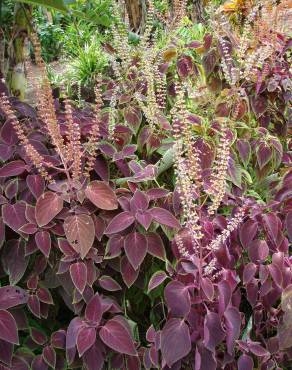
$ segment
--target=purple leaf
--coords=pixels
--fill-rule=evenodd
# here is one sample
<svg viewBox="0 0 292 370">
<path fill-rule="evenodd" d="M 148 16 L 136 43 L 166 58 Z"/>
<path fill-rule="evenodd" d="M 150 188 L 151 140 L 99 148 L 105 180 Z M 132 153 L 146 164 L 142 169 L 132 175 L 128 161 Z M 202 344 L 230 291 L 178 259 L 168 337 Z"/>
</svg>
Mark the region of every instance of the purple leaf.
<svg viewBox="0 0 292 370">
<path fill-rule="evenodd" d="M 89 321 L 91 323 L 95 323 L 93 324 L 98 325 L 100 322 L 102 315 L 102 308 L 100 296 L 97 292 L 91 299 L 87 305 L 85 311 L 85 319 Z"/>
<path fill-rule="evenodd" d="M 30 295 L 28 299 L 27 305 L 32 314 L 39 318 L 41 317 L 40 312 L 40 302 L 37 296 L 35 295 Z"/>
<path fill-rule="evenodd" d="M 247 249 L 249 245 L 255 237 L 257 233 L 258 227 L 258 226 L 257 222 L 254 221 L 250 219 L 241 225 L 239 235 L 241 243 L 243 246 L 243 247 Z"/>
<path fill-rule="evenodd" d="M 252 97 L 251 98 L 251 106 L 253 111 L 257 117 L 261 116 L 267 110 L 268 104 L 268 99 L 260 95 L 256 95 Z"/>
<path fill-rule="evenodd" d="M 17 232 L 19 229 L 21 227 L 27 223 L 26 217 L 25 216 L 26 206 L 25 202 L 20 201 L 12 205 L 10 204 L 4 204 L 2 207 L 2 215 L 4 223 L 8 226 L 13 230 Z"/>
<path fill-rule="evenodd" d="M 272 156 L 272 151 L 270 147 L 264 143 L 260 143 L 256 150 L 257 161 L 260 169 L 261 169 L 271 160 Z"/>
<path fill-rule="evenodd" d="M 185 317 L 189 313 L 191 305 L 188 289 L 184 284 L 178 281 L 172 281 L 165 287 L 164 294 L 167 305 L 172 314 L 172 315 Z"/>
<path fill-rule="evenodd" d="M 76 252 L 79 253 L 83 260 L 88 253 L 93 244 L 95 237 L 95 227 L 93 222 L 92 217 L 86 214 L 74 214 L 76 215 L 66 217 L 64 224 L 64 229 L 67 239 Z"/>
<path fill-rule="evenodd" d="M 161 347 L 162 357 L 168 366 L 170 367 L 178 361 L 188 355 L 191 350 L 191 340 L 188 326 L 186 325 L 184 321 L 176 318 L 174 318 L 167 321 L 161 332 Z"/>
<path fill-rule="evenodd" d="M 109 347 L 115 351 L 121 353 L 135 356 L 137 354 L 133 340 L 129 332 L 122 323 L 115 319 L 111 319 L 100 329 L 99 335 L 102 341 Z"/>
<path fill-rule="evenodd" d="M 53 347 L 51 346 L 47 346 L 45 347 L 44 348 L 42 354 L 43 359 L 48 365 L 54 369 L 55 369 L 56 365 L 56 353 Z"/>
<path fill-rule="evenodd" d="M 159 234 L 155 233 L 150 233 L 146 235 L 147 239 L 148 247 L 148 253 L 149 253 L 153 256 L 158 258 L 164 261 L 166 260 L 166 254 L 163 242 Z"/>
<path fill-rule="evenodd" d="M 291 242 L 292 242 L 292 211 L 288 213 L 286 217 L 286 226 L 288 235 Z"/>
<path fill-rule="evenodd" d="M 281 225 L 281 222 L 277 216 L 273 213 L 268 213 L 270 214 L 265 214 L 261 217 L 263 217 L 264 224 L 269 236 L 273 242 L 277 243 L 278 229 L 279 231 L 278 222 L 279 221 Z"/>
<path fill-rule="evenodd" d="M 105 231 L 105 234 L 112 234 L 117 233 L 124 230 L 131 225 L 132 225 L 135 220 L 135 218 L 130 212 L 126 211 L 119 214 L 113 218 L 107 227 Z"/>
<path fill-rule="evenodd" d="M 39 288 L 37 291 L 37 296 L 41 302 L 48 304 L 53 304 L 53 300 L 51 294 L 47 288 Z"/>
<path fill-rule="evenodd" d="M 130 202 L 131 210 L 134 214 L 135 213 L 140 210 L 141 211 L 146 211 L 148 208 L 149 204 L 149 200 L 146 194 L 139 190 L 136 190 L 133 197 Z"/>
<path fill-rule="evenodd" d="M 104 357 L 101 348 L 100 344 L 94 344 L 89 350 L 84 353 L 83 360 L 88 370 L 102 370 L 104 367 Z"/>
<path fill-rule="evenodd" d="M 35 198 L 37 199 L 43 194 L 45 187 L 45 182 L 42 176 L 40 175 L 28 175 L 26 178 L 26 182 L 28 187 Z"/>
<path fill-rule="evenodd" d="M 208 278 L 206 277 L 205 279 L 204 276 L 201 280 L 201 285 L 202 289 L 208 300 L 212 301 L 214 296 L 214 287 L 212 281 Z"/>
<path fill-rule="evenodd" d="M 257 268 L 257 266 L 253 263 L 251 262 L 244 266 L 243 275 L 243 282 L 244 284 L 248 284 L 254 278 Z"/>
<path fill-rule="evenodd" d="M 147 241 L 146 237 L 142 234 L 135 232 L 134 232 L 127 235 L 124 241 L 124 249 L 129 261 L 135 270 L 137 270 L 143 261 L 147 253 Z"/>
<path fill-rule="evenodd" d="M 254 368 L 254 363 L 252 357 L 245 354 L 242 354 L 238 360 L 238 370 L 253 370 Z"/>
<path fill-rule="evenodd" d="M 7 342 L 14 344 L 19 344 L 16 321 L 15 320 L 11 313 L 5 310 L 0 310 L 0 339 L 2 339 L 6 341 Z"/>
<path fill-rule="evenodd" d="M 26 271 L 29 260 L 29 258 L 25 256 L 24 244 L 21 243 L 21 239 L 17 240 L 12 240 L 7 242 L 6 247 L 3 252 L 2 259 L 3 266 L 5 271 L 9 276 L 9 281 L 11 285 L 17 284 L 21 279 Z"/>
<path fill-rule="evenodd" d="M 47 339 L 46 335 L 41 331 L 37 329 L 32 327 L 30 331 L 31 337 L 35 343 L 39 344 L 40 345 L 44 345 L 46 343 Z"/>
<path fill-rule="evenodd" d="M 123 280 L 129 289 L 131 287 L 136 280 L 139 274 L 139 269 L 135 270 L 132 266 L 128 260 L 126 256 L 125 256 L 121 258 L 120 267 Z"/>
<path fill-rule="evenodd" d="M 93 346 L 96 340 L 96 329 L 93 327 L 84 327 L 79 330 L 77 337 L 77 349 L 80 357 L 88 350 Z"/>
<path fill-rule="evenodd" d="M 246 166 L 248 163 L 250 158 L 251 152 L 251 147 L 249 141 L 240 139 L 236 141 L 237 149 L 239 153 L 240 158 Z"/>
<path fill-rule="evenodd" d="M 124 245 L 124 237 L 120 235 L 115 235 L 111 237 L 110 237 L 107 244 L 106 248 L 105 257 L 107 259 L 114 258 L 120 255 L 122 249 Z"/>
<path fill-rule="evenodd" d="M 221 280 L 218 285 L 219 295 L 219 312 L 221 316 L 225 311 L 229 304 L 231 300 L 231 294 L 232 294 L 230 286 L 226 280 Z"/>
<path fill-rule="evenodd" d="M 41 232 L 37 232 L 35 236 L 35 241 L 38 248 L 44 255 L 47 258 L 49 258 L 51 247 L 51 237 L 49 233 L 50 232 L 44 231 L 39 231 Z"/>
<path fill-rule="evenodd" d="M 86 187 L 85 192 L 86 197 L 97 207 L 104 210 L 113 210 L 118 208 L 118 204 L 116 195 L 109 185 L 108 186 L 105 182 L 99 181 L 93 181 Z"/>
<path fill-rule="evenodd" d="M 27 303 L 28 297 L 26 291 L 21 288 L 14 286 L 4 286 L 0 288 L 0 308 L 1 310 L 10 308 L 18 305 Z"/>
<path fill-rule="evenodd" d="M 9 366 L 11 366 L 11 362 L 13 353 L 13 344 L 1 339 L 0 340 L 0 361 L 5 364 Z"/>
<path fill-rule="evenodd" d="M 51 344 L 52 344 L 54 348 L 63 349 L 65 349 L 66 345 L 66 334 L 65 330 L 59 329 L 61 330 L 59 330 L 55 332 L 51 335 Z"/>
<path fill-rule="evenodd" d="M 248 248 L 249 256 L 252 262 L 257 263 L 265 261 L 269 254 L 269 248 L 266 242 L 266 241 L 258 239 L 257 239 L 253 241 L 252 242 Z"/>
<path fill-rule="evenodd" d="M 241 321 L 241 317 L 239 312 L 237 308 L 233 307 L 230 307 L 225 311 L 224 316 L 226 320 L 226 332 L 227 330 L 226 340 L 228 352 L 232 356 L 234 351 L 235 342 L 239 337 L 240 333 Z"/>
<path fill-rule="evenodd" d="M 148 287 L 148 293 L 154 289 L 158 286 L 162 284 L 168 277 L 164 271 L 156 271 L 152 276 L 149 282 Z"/>
<path fill-rule="evenodd" d="M 44 361 L 42 356 L 41 355 L 37 355 L 33 360 L 31 365 L 31 369 L 34 370 L 47 370 L 48 368 L 48 366 L 46 362 Z"/>
<path fill-rule="evenodd" d="M 61 197 L 60 197 L 56 194 L 52 192 L 46 192 L 39 197 L 36 204 L 36 220 L 39 226 L 41 227 L 47 225 L 50 221 L 54 219 L 54 218 L 63 208 L 63 201 Z"/>
<path fill-rule="evenodd" d="M 9 163 L 0 168 L 0 177 L 5 177 L 16 176 L 21 174 L 25 171 L 27 167 L 25 163 L 21 160 L 18 160 L 10 162 Z"/>
<path fill-rule="evenodd" d="M 260 343 L 254 342 L 249 342 L 248 345 L 249 350 L 254 354 L 259 357 L 268 356 L 270 355 L 269 351 L 266 350 Z"/>
<path fill-rule="evenodd" d="M 136 215 L 135 215 L 137 220 L 147 231 L 152 222 L 153 218 L 150 211 L 148 210 L 146 211 L 137 211 Z"/>
<path fill-rule="evenodd" d="M 77 290 L 82 294 L 85 288 L 87 280 L 87 268 L 84 262 L 77 262 L 73 264 L 71 264 L 70 269 L 70 275 L 73 283 Z"/>
<path fill-rule="evenodd" d="M 122 290 L 121 286 L 112 278 L 110 276 L 102 275 L 98 280 L 99 285 L 104 289 L 110 291 L 115 291 Z"/>
<path fill-rule="evenodd" d="M 167 226 L 171 228 L 179 229 L 180 227 L 180 225 L 176 218 L 167 210 L 162 208 L 156 207 L 155 207 L 151 209 L 150 212 L 153 217 L 155 221 L 163 225 Z"/>
<path fill-rule="evenodd" d="M 204 328 L 204 343 L 207 349 L 208 348 L 210 351 L 214 352 L 217 345 L 219 345 L 223 340 L 225 336 L 225 333 L 222 327 L 220 316 L 217 313 L 208 311 L 206 317 L 205 315 Z"/>
</svg>

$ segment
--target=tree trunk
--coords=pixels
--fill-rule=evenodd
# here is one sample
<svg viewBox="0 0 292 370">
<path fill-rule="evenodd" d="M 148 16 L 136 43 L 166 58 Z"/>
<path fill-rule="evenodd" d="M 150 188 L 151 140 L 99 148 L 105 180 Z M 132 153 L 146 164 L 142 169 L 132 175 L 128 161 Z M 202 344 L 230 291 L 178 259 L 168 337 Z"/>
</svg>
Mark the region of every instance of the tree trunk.
<svg viewBox="0 0 292 370">
<path fill-rule="evenodd" d="M 145 0 L 125 0 L 126 9 L 128 14 L 130 29 L 135 32 L 141 32 L 144 28 L 146 17 L 146 7 Z"/>
<path fill-rule="evenodd" d="M 193 6 L 193 12 L 192 17 L 194 22 L 195 21 L 198 23 L 205 23 L 205 21 L 203 9 L 203 5 L 202 0 L 192 0 Z"/>
<path fill-rule="evenodd" d="M 13 35 L 15 35 L 9 46 L 7 51 L 8 57 L 8 63 L 7 80 L 8 86 L 12 95 L 17 96 L 21 100 L 25 100 L 25 95 L 27 83 L 26 84 L 25 65 L 25 60 L 29 52 L 28 46 L 26 42 L 29 32 L 31 25 L 30 26 L 31 14 L 31 6 L 16 3 L 14 10 L 14 16 Z"/>
</svg>

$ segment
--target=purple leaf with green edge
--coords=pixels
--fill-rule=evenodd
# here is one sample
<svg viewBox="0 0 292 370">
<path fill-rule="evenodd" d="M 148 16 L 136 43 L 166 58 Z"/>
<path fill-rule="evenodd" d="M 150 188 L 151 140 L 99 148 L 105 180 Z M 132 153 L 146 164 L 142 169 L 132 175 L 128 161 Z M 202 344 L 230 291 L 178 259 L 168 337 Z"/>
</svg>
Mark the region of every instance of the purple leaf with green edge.
<svg viewBox="0 0 292 370">
<path fill-rule="evenodd" d="M 239 310 L 235 307 L 229 307 L 224 313 L 226 329 L 226 341 L 228 353 L 232 356 L 234 352 L 235 342 L 239 337 L 240 333 L 241 322 L 241 318 Z"/>
<path fill-rule="evenodd" d="M 242 161 L 245 166 L 247 165 L 250 159 L 251 155 L 251 147 L 249 141 L 241 139 L 238 139 L 236 142 L 237 149 L 239 153 L 239 157 Z"/>
<path fill-rule="evenodd" d="M 182 319 L 173 318 L 168 320 L 164 326 L 161 333 L 161 349 L 162 357 L 166 364 L 170 367 L 178 361 L 188 355 L 191 350 L 191 340 L 188 326 L 186 324 Z"/>
<path fill-rule="evenodd" d="M 108 321 L 104 325 L 99 332 L 100 339 L 110 348 L 117 352 L 124 354 L 135 356 L 137 355 L 136 349 L 132 338 L 130 334 L 126 328 L 118 320 L 112 319 Z"/>
<path fill-rule="evenodd" d="M 120 235 L 115 235 L 111 237 L 110 237 L 107 243 L 106 248 L 105 254 L 104 258 L 107 259 L 115 258 L 121 254 L 121 251 L 124 245 L 124 237 Z"/>
<path fill-rule="evenodd" d="M 205 277 L 204 276 L 201 280 L 201 287 L 204 293 L 209 301 L 212 301 L 214 297 L 214 286 L 212 282 L 209 278 Z"/>
<path fill-rule="evenodd" d="M 151 214 L 150 210 L 146 210 L 148 211 L 138 211 L 135 216 L 137 221 L 139 222 L 139 224 L 143 226 L 145 230 L 148 230 L 152 222 L 153 218 Z"/>
<path fill-rule="evenodd" d="M 179 75 L 182 79 L 184 79 L 190 75 L 193 74 L 194 70 L 194 66 L 193 61 L 191 57 L 187 55 L 182 55 L 178 60 L 176 64 L 177 71 Z"/>
<path fill-rule="evenodd" d="M 30 295 L 28 299 L 27 305 L 31 313 L 35 316 L 39 318 L 41 318 L 40 309 L 40 303 L 39 298 L 35 295 Z"/>
<path fill-rule="evenodd" d="M 89 183 L 85 190 L 85 194 L 88 199 L 97 207 L 104 210 L 114 210 L 118 208 L 118 204 L 116 195 L 109 185 L 108 185 L 104 182 L 95 180 L 90 183 Z"/>
<path fill-rule="evenodd" d="M 258 163 L 260 169 L 261 169 L 271 160 L 272 156 L 272 151 L 270 147 L 265 143 L 260 143 L 256 150 L 257 163 Z"/>
<path fill-rule="evenodd" d="M 103 275 L 98 280 L 99 285 L 104 289 L 108 291 L 115 291 L 122 290 L 122 288 L 114 279 L 109 276 Z"/>
<path fill-rule="evenodd" d="M 19 228 L 26 224 L 27 222 L 25 215 L 26 207 L 26 203 L 22 201 L 20 201 L 12 205 L 10 204 L 4 204 L 2 207 L 2 215 L 4 223 L 16 232 L 20 229 Z"/>
<path fill-rule="evenodd" d="M 124 230 L 134 223 L 135 219 L 135 218 L 130 212 L 126 211 L 121 213 L 120 213 L 113 218 L 110 222 L 105 231 L 105 234 L 111 235 L 112 234 L 120 232 Z"/>
<path fill-rule="evenodd" d="M 158 188 L 153 188 L 146 191 L 146 194 L 149 200 L 162 199 L 160 198 L 166 197 L 169 193 L 170 192 L 166 189 Z"/>
<path fill-rule="evenodd" d="M 156 271 L 152 276 L 149 282 L 148 287 L 148 293 L 152 291 L 154 289 L 163 283 L 168 277 L 164 271 Z"/>
<path fill-rule="evenodd" d="M 164 261 L 166 260 L 166 254 L 164 245 L 162 240 L 158 233 L 149 233 L 146 235 L 148 247 L 148 253 L 155 257 L 156 257 Z"/>
<path fill-rule="evenodd" d="M 39 226 L 41 227 L 46 225 L 51 221 L 53 220 L 56 215 L 57 217 L 58 213 L 60 213 L 63 208 L 63 202 L 62 198 L 55 193 L 51 192 L 46 192 L 41 195 L 37 200 L 36 205 L 36 220 Z"/>
<path fill-rule="evenodd" d="M 172 315 L 181 317 L 185 317 L 189 313 L 191 306 L 190 296 L 188 291 L 188 287 L 182 283 L 174 280 L 168 283 L 164 291 L 165 300 L 169 310 L 170 310 Z"/>
<path fill-rule="evenodd" d="M 21 160 L 17 160 L 15 161 L 9 162 L 9 163 L 0 168 L 0 177 L 4 177 L 17 176 L 23 173 L 27 169 L 27 165 Z"/>
<path fill-rule="evenodd" d="M 31 370 L 48 370 L 48 366 L 46 362 L 43 359 L 42 355 L 37 355 L 32 361 L 31 366 Z"/>
<path fill-rule="evenodd" d="M 71 264 L 70 269 L 70 275 L 73 283 L 77 290 L 82 294 L 85 288 L 87 280 L 87 268 L 84 262 L 77 262 L 73 264 Z"/>
<path fill-rule="evenodd" d="M 124 249 L 129 261 L 135 270 L 137 270 L 143 261 L 147 253 L 147 241 L 146 237 L 142 234 L 137 232 L 132 232 L 125 237 L 124 242 Z"/>
<path fill-rule="evenodd" d="M 58 246 L 62 253 L 66 256 L 73 256 L 77 253 L 76 252 L 71 246 L 67 240 L 62 238 L 59 238 L 58 241 Z"/>
<path fill-rule="evenodd" d="M 24 234 L 32 235 L 36 233 L 38 229 L 38 226 L 34 224 L 30 223 L 28 223 L 19 228 L 19 231 Z"/>
<path fill-rule="evenodd" d="M 113 157 L 116 152 L 116 148 L 112 145 L 108 143 L 101 143 L 103 144 L 99 144 L 99 148 L 102 153 L 110 157 Z"/>
<path fill-rule="evenodd" d="M 251 356 L 244 354 L 239 357 L 237 365 L 238 366 L 238 370 L 253 370 L 254 368 L 254 362 Z"/>
<path fill-rule="evenodd" d="M 27 303 L 28 299 L 28 295 L 26 291 L 23 289 L 16 286 L 2 286 L 4 287 L 0 287 L 0 308 L 1 310 L 8 309 L 14 307 L 18 305 Z"/>
<path fill-rule="evenodd" d="M 66 237 L 70 244 L 76 252 L 80 254 L 81 259 L 84 259 L 90 250 L 93 244 L 95 237 L 95 227 L 93 222 L 92 217 L 86 214 L 74 214 L 76 215 L 66 217 L 64 224 L 64 229 Z"/>
<path fill-rule="evenodd" d="M 54 304 L 52 296 L 50 292 L 47 288 L 41 287 L 39 287 L 36 293 L 38 298 L 39 298 L 40 302 L 51 305 Z"/>
<path fill-rule="evenodd" d="M 72 360 L 72 361 L 68 361 L 70 365 L 71 364 L 75 356 L 75 351 L 70 351 L 74 349 L 75 350 L 77 339 L 78 332 L 79 332 L 81 328 L 85 326 L 84 322 L 78 316 L 71 320 L 71 321 L 67 329 L 66 340 L 66 355 L 68 360 Z M 69 351 L 71 352 L 69 354 L 68 351 Z"/>
<path fill-rule="evenodd" d="M 17 240 L 12 240 L 8 241 L 3 251 L 2 256 L 2 260 L 4 271 L 9 275 L 9 281 L 11 285 L 16 285 L 21 279 L 26 271 L 30 257 L 26 257 L 25 254 L 24 243 L 21 242 L 21 239 Z"/>
<path fill-rule="evenodd" d="M 0 160 L 3 162 L 5 162 L 9 160 L 12 156 L 14 152 L 14 147 L 3 143 L 0 143 Z"/>
<path fill-rule="evenodd" d="M 257 263 L 259 263 L 265 261 L 269 254 L 269 248 L 266 242 L 266 241 L 258 239 L 251 241 L 249 248 L 248 249 L 249 256 L 252 262 Z"/>
<path fill-rule="evenodd" d="M 83 354 L 93 346 L 96 340 L 96 328 L 92 327 L 84 327 L 79 330 L 77 337 L 77 348 L 79 355 L 79 357 L 83 356 Z"/>
<path fill-rule="evenodd" d="M 51 346 L 49 345 L 45 347 L 44 348 L 42 354 L 43 359 L 48 365 L 54 369 L 55 369 L 56 365 L 56 353 L 55 349 Z"/>
<path fill-rule="evenodd" d="M 1 339 L 0 340 L 0 361 L 6 365 L 11 366 L 12 357 L 13 353 L 13 344 Z"/>
<path fill-rule="evenodd" d="M 146 211 L 148 208 L 149 204 L 149 200 L 147 195 L 143 192 L 139 190 L 136 190 L 130 202 L 131 211 L 134 213 L 135 213 L 138 211 Z"/>
<path fill-rule="evenodd" d="M 249 219 L 243 223 L 240 228 L 239 232 L 239 236 L 241 243 L 242 244 L 244 248 L 248 249 L 250 243 L 252 242 L 256 235 L 258 230 L 258 224 L 256 221 Z"/>
<path fill-rule="evenodd" d="M 30 327 L 30 333 L 32 340 L 36 343 L 40 345 L 44 345 L 47 341 L 47 337 L 43 332 L 36 328 L 32 327 L 31 329 Z"/>
<path fill-rule="evenodd" d="M 45 187 L 45 182 L 42 176 L 40 175 L 28 175 L 26 178 L 26 182 L 28 187 L 35 198 L 37 199 L 44 193 Z"/>
<path fill-rule="evenodd" d="M 140 109 L 139 108 L 128 105 L 124 110 L 124 118 L 125 120 L 128 124 L 135 134 L 137 134 L 139 128 L 142 121 L 142 113 Z"/>
<path fill-rule="evenodd" d="M 231 181 L 232 181 L 233 184 L 240 188 L 241 188 L 242 184 L 242 171 L 240 165 L 238 165 L 232 157 L 230 157 L 228 163 L 228 171 L 227 171 Z"/>
<path fill-rule="evenodd" d="M 225 337 L 225 333 L 222 327 L 221 319 L 218 313 L 207 311 L 207 313 L 204 320 L 204 344 L 206 348 L 213 352 L 215 351 L 217 345 L 218 345 L 223 341 Z"/>
<path fill-rule="evenodd" d="M 203 57 L 202 62 L 203 67 L 206 75 L 209 76 L 213 71 L 216 65 L 217 61 L 217 59 L 216 54 L 214 50 L 210 50 L 210 51 L 206 53 Z"/>
<path fill-rule="evenodd" d="M 66 345 L 66 331 L 62 329 L 60 329 L 57 331 L 52 333 L 51 338 L 51 343 L 54 348 L 61 349 L 65 349 Z"/>
<path fill-rule="evenodd" d="M 251 97 L 250 102 L 251 100 L 251 106 L 253 111 L 257 117 L 258 117 L 265 113 L 268 107 L 268 99 L 263 96 L 259 95 L 254 95 L 256 96 Z"/>
<path fill-rule="evenodd" d="M 154 220 L 160 224 L 167 226 L 171 228 L 179 229 L 180 227 L 180 225 L 177 219 L 167 210 L 162 208 L 156 207 L 155 207 L 150 210 L 151 215 L 152 215 Z"/>
<path fill-rule="evenodd" d="M 49 258 L 51 247 L 51 237 L 49 232 L 45 231 L 40 231 L 35 234 L 35 241 L 38 248 L 44 255 L 47 258 Z"/>
<path fill-rule="evenodd" d="M 84 353 L 83 358 L 84 364 L 86 365 L 86 369 L 91 370 L 100 370 L 104 369 L 104 357 L 100 344 L 95 343 L 89 350 Z"/>
<path fill-rule="evenodd" d="M 101 217 L 97 216 L 98 217 L 94 217 L 93 222 L 94 220 L 95 230 L 95 235 L 98 240 L 101 241 L 103 235 L 105 230 L 106 225 L 104 220 Z"/>
<path fill-rule="evenodd" d="M 90 300 L 87 305 L 85 311 L 85 319 L 89 322 L 94 324 L 97 325 L 100 323 L 102 316 L 102 310 L 101 299 L 98 293 L 96 293 Z"/>
<path fill-rule="evenodd" d="M 129 289 L 137 279 L 139 274 L 139 269 L 137 270 L 134 269 L 128 260 L 126 256 L 125 256 L 121 258 L 120 267 L 122 277 L 124 282 L 127 286 Z"/>
<path fill-rule="evenodd" d="M 1 138 L 4 142 L 5 143 L 9 145 L 13 145 L 17 144 L 18 140 L 16 133 L 12 125 L 12 121 L 10 120 L 8 120 L 2 125 L 0 133 Z"/>
<path fill-rule="evenodd" d="M 2 339 L 6 341 L 7 342 L 14 344 L 19 344 L 19 340 L 17 330 L 17 325 L 15 320 L 12 314 L 9 312 L 5 310 L 0 310 L 0 339 Z"/>
</svg>

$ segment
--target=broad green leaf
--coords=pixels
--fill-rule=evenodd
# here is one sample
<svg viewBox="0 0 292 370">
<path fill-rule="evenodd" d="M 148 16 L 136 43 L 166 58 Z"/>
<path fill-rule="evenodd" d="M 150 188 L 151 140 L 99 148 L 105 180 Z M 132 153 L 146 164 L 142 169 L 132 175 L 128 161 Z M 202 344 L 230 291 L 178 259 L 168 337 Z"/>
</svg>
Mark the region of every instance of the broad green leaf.
<svg viewBox="0 0 292 370">
<path fill-rule="evenodd" d="M 68 11 L 68 9 L 66 5 L 70 3 L 74 3 L 76 1 L 72 0 L 74 1 L 53 0 L 19 0 L 17 1 L 33 4 L 31 5 L 43 6 L 47 7 L 63 12 L 67 13 Z"/>
</svg>

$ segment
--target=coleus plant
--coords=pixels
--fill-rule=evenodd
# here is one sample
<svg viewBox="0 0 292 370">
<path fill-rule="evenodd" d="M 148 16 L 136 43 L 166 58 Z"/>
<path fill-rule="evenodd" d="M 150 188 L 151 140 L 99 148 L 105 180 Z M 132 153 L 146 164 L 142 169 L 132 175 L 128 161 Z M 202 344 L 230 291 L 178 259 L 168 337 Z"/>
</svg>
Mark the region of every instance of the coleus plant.
<svg viewBox="0 0 292 370">
<path fill-rule="evenodd" d="M 167 99 L 156 85 L 154 90 L 158 104 L 153 103 L 152 84 L 154 77 L 142 57 L 142 66 L 134 60 L 117 50 L 116 59 L 133 65 L 131 72 L 105 79 L 97 88 L 96 113 L 74 110 L 66 99 L 54 117 L 55 103 L 52 99 L 35 39 L 36 59 L 43 74 L 38 116 L 33 108 L 13 98 L 2 97 L 1 159 L 4 163 L 0 170 L 2 192 L 0 228 L 1 232 L 0 343 L 0 365 L 5 369 L 83 368 L 88 369 L 171 369 L 192 368 L 200 370 L 222 368 L 254 369 L 288 368 L 291 360 L 291 259 L 288 252 L 291 239 L 291 175 L 287 170 L 290 156 L 289 147 L 283 146 L 273 127 L 257 128 L 252 141 L 248 131 L 225 126 L 226 107 L 221 105 L 221 91 L 215 108 L 215 119 L 205 126 L 201 115 L 195 115 L 191 107 L 184 105 L 186 99 L 175 78 L 183 85 L 196 76 L 199 60 L 185 53 L 199 49 L 205 77 L 218 79 L 220 54 L 212 37 L 206 34 L 204 41 L 188 43 L 181 53 L 173 48 L 159 65 L 160 77 L 168 76 Z M 181 127 L 186 151 L 193 157 L 201 150 L 202 181 L 191 193 L 191 198 L 200 202 L 192 216 L 199 218 L 194 225 L 184 212 L 185 202 L 180 198 L 179 186 L 186 184 L 191 167 L 197 164 L 179 155 L 173 167 L 173 155 L 178 153 L 173 142 L 183 140 L 174 130 Z M 214 158 L 227 168 L 228 186 L 217 210 L 209 213 L 215 194 L 210 179 Z M 247 112 L 245 108 L 241 111 L 243 123 L 253 114 L 251 121 L 261 123 L 262 111 Z M 200 138 L 191 146 L 186 138 L 191 133 L 184 128 L 184 122 L 191 122 L 193 136 Z M 176 173 L 178 186 L 174 187 L 172 169 L 178 165 L 189 170 L 185 173 Z M 277 175 L 258 185 L 266 167 L 268 173 L 277 170 Z M 224 163 L 216 150 L 217 143 L 227 156 Z M 192 234 L 189 228 L 200 225 L 200 233 Z M 200 240 L 200 248 L 195 247 L 194 235 Z M 145 39 L 147 52 L 152 53 L 152 47 Z M 259 171 L 254 177 L 249 174 L 254 167 Z M 110 106 L 103 110 L 103 103 L 108 100 Z M 152 68 L 158 67 L 154 57 Z M 241 180 L 245 173 L 247 181 Z"/>
</svg>

